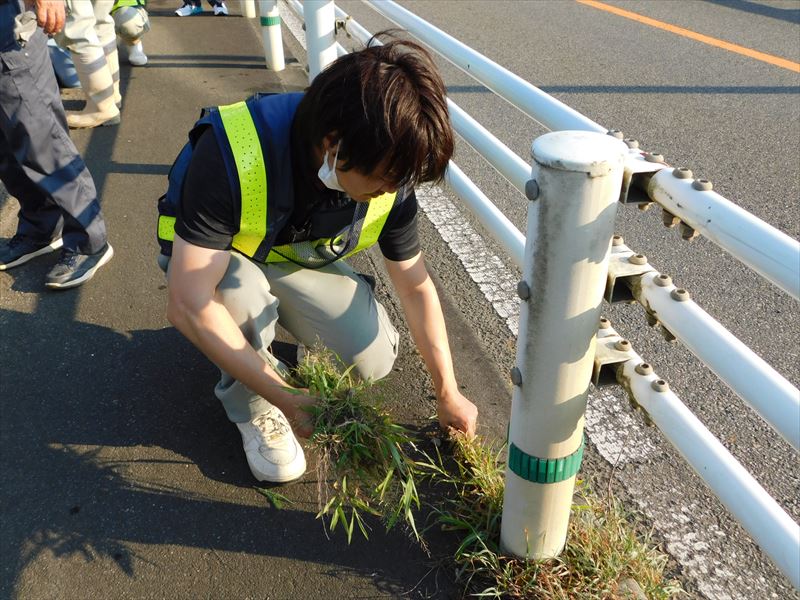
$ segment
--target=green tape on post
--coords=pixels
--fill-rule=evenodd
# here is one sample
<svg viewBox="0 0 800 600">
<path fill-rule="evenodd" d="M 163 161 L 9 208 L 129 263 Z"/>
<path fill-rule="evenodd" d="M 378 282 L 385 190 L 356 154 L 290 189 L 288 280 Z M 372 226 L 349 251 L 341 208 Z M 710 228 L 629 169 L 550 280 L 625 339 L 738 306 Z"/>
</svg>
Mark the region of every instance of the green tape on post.
<svg viewBox="0 0 800 600">
<path fill-rule="evenodd" d="M 535 483 L 557 483 L 568 479 L 576 475 L 581 465 L 585 442 L 582 438 L 580 447 L 573 453 L 565 457 L 554 459 L 538 458 L 527 454 L 511 443 L 509 453 L 508 463 L 510 470 L 522 478 Z"/>
<path fill-rule="evenodd" d="M 260 19 L 260 23 L 262 27 L 272 26 L 276 25 L 280 25 L 281 21 L 280 16 L 261 16 Z"/>
</svg>

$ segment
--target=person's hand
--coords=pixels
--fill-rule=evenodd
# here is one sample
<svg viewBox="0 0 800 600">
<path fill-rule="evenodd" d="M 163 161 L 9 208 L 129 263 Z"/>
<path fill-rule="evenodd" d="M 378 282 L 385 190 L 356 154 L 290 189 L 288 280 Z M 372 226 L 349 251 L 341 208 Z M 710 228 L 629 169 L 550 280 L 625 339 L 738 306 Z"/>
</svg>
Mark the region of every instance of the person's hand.
<svg viewBox="0 0 800 600">
<path fill-rule="evenodd" d="M 473 436 L 475 433 L 478 411 L 477 407 L 459 392 L 455 391 L 454 393 L 444 395 L 438 399 L 437 409 L 438 419 L 441 427 L 446 430 L 451 427 L 462 432 L 468 436 Z"/>
<path fill-rule="evenodd" d="M 307 438 L 311 436 L 314 430 L 314 424 L 312 415 L 306 409 L 314 405 L 318 399 L 308 395 L 308 390 L 304 388 L 296 390 L 300 393 L 294 393 L 291 401 L 292 407 L 286 412 L 286 416 L 294 432 L 298 437 Z"/>
<path fill-rule="evenodd" d="M 56 34 L 63 29 L 65 22 L 65 9 L 64 0 L 34 0 L 36 17 L 38 24 L 43 30 L 45 34 L 50 35 Z"/>
</svg>

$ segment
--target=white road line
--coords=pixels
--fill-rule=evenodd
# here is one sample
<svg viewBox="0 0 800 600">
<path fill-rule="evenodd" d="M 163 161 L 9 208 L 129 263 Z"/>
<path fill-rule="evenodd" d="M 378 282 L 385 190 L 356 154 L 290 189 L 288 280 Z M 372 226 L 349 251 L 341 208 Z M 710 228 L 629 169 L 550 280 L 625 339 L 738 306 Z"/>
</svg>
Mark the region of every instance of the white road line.
<svg viewBox="0 0 800 600">
<path fill-rule="evenodd" d="M 511 271 L 506 268 L 502 260 L 490 251 L 479 234 L 471 226 L 440 188 L 432 186 L 425 186 L 416 190 L 418 203 L 443 239 L 451 249 L 499 316 L 505 321 L 509 331 L 516 335 L 519 324 L 519 300 L 516 294 L 516 280 Z"/>
</svg>

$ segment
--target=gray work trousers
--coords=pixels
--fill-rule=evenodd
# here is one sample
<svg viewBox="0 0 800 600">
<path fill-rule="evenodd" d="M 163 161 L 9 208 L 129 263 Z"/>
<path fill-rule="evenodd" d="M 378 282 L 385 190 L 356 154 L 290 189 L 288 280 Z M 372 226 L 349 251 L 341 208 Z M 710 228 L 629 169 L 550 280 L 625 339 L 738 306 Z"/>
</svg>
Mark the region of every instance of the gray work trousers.
<svg viewBox="0 0 800 600">
<path fill-rule="evenodd" d="M 346 366 L 355 365 L 355 370 L 362 378 L 379 379 L 391 372 L 398 351 L 399 334 L 392 324 L 384 308 L 376 299 L 370 284 L 342 260 L 320 269 L 306 269 L 290 263 L 260 264 L 232 251 L 229 266 L 217 289 L 217 298 L 227 308 L 247 340 L 260 355 L 281 373 L 285 368 L 269 351 L 278 323 L 308 348 L 320 343 L 336 354 Z M 234 422 L 246 422 L 265 411 L 270 403 L 221 370 L 221 376 L 214 393 L 221 401 L 230 420 Z M 161 255 L 158 263 L 166 269 L 167 258 Z"/>
<path fill-rule="evenodd" d="M 94 47 L 98 48 L 115 47 L 116 34 L 115 29 L 115 22 L 111 14 L 114 4 L 114 0 L 66 0 L 67 18 L 63 30 L 55 36 L 56 42 L 61 46 L 68 49 L 72 52 L 83 52 L 87 48 Z"/>
<path fill-rule="evenodd" d="M 4 30 L 0 54 L 0 178 L 10 194 L 18 199 L 20 206 L 17 232 L 39 241 L 48 241 L 61 235 L 66 249 L 83 253 L 96 253 L 106 242 L 106 230 L 92 177 L 69 136 L 63 107 L 53 69 L 46 46 L 46 37 L 38 28 L 23 48 L 11 37 L 18 8 L 12 4 L 0 3 L 0 28 Z"/>
</svg>

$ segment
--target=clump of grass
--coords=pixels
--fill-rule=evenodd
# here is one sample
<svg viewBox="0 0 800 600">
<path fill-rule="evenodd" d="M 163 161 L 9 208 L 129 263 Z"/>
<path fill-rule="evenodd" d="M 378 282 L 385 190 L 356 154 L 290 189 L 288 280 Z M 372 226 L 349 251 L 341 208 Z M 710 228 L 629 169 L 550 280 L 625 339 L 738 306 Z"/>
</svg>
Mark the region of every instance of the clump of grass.
<svg viewBox="0 0 800 600">
<path fill-rule="evenodd" d="M 295 371 L 298 383 L 320 400 L 310 410 L 314 424 L 314 430 L 310 438 L 310 446 L 318 455 L 317 465 L 319 510 L 317 518 L 327 518 L 331 532 L 341 523 L 350 542 L 356 528 L 368 539 L 368 529 L 364 515 L 374 515 L 384 520 L 387 530 L 403 519 L 419 540 L 413 513 L 420 505 L 415 481 L 416 467 L 408 452 L 414 448 L 411 431 L 394 423 L 383 407 L 378 387 L 372 383 L 359 380 L 352 374 L 352 368 L 343 370 L 340 362 L 328 351 L 316 349 L 306 355 Z"/>
<path fill-rule="evenodd" d="M 459 580 L 465 585 L 465 593 L 477 597 L 563 599 L 597 599 L 635 597 L 636 586 L 649 598 L 666 599 L 682 593 L 678 583 L 664 579 L 667 557 L 656 548 L 649 535 L 640 531 L 633 516 L 610 493 L 602 499 L 591 492 L 587 485 L 578 482 L 580 502 L 573 505 L 565 549 L 556 560 L 530 561 L 504 555 L 499 549 L 500 525 L 503 501 L 505 448 L 494 448 L 479 439 L 453 433 L 452 452 L 443 457 L 437 446 L 436 456 L 417 463 L 409 455 L 416 450 L 411 432 L 394 423 L 383 408 L 378 386 L 357 379 L 328 351 L 315 348 L 296 369 L 296 383 L 320 399 L 310 411 L 315 424 L 309 445 L 318 453 L 318 518 L 327 519 L 331 531 L 341 524 L 350 543 L 356 528 L 368 539 L 367 514 L 383 519 L 388 529 L 403 519 L 425 548 L 416 526 L 413 511 L 421 507 L 416 482 L 424 477 L 444 494 L 432 513 L 443 528 L 459 532 L 463 537 L 454 555 Z M 282 499 L 265 494 L 276 508 Z"/>
<path fill-rule="evenodd" d="M 505 455 L 504 449 L 492 449 L 477 438 L 469 439 L 462 435 L 455 434 L 452 457 L 445 459 L 439 454 L 419 465 L 433 481 L 442 483 L 450 488 L 443 506 L 434 510 L 442 528 L 459 531 L 464 537 L 455 554 L 458 577 L 473 596 L 502 598 L 587 599 L 634 597 L 632 591 L 624 591 L 632 579 L 648 598 L 666 599 L 681 593 L 677 582 L 663 580 L 667 557 L 655 548 L 648 534 L 639 534 L 629 520 L 631 516 L 613 496 L 600 500 L 582 483 L 578 487 L 583 502 L 573 505 L 565 549 L 556 560 L 529 561 L 503 555 L 499 550 L 500 527 L 504 487 L 504 469 L 500 457 Z"/>
</svg>

